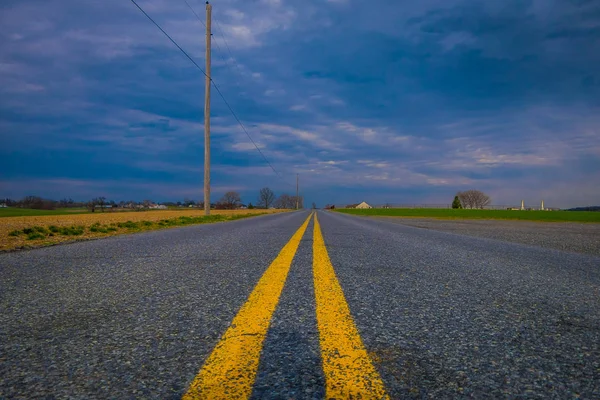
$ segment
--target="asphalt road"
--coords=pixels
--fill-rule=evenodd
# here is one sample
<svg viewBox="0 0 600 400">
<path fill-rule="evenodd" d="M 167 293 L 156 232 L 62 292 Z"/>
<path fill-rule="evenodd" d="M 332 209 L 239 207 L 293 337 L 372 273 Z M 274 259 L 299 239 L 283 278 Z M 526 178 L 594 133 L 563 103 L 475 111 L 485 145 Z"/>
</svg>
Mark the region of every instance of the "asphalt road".
<svg viewBox="0 0 600 400">
<path fill-rule="evenodd" d="M 419 228 L 319 211 L 318 227 L 307 211 L 257 217 L 240 221 L 151 232 L 0 255 L 0 398 L 5 399 L 139 399 L 201 398 L 210 391 L 217 397 L 286 398 L 302 399 L 331 397 L 452 398 L 600 398 L 600 257 Z"/>
</svg>

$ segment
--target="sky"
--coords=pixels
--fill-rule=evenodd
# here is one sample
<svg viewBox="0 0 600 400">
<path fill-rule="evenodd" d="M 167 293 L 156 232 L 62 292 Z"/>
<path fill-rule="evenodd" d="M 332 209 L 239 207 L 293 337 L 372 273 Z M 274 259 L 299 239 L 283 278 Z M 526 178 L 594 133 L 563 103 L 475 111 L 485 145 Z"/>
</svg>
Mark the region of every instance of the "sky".
<svg viewBox="0 0 600 400">
<path fill-rule="evenodd" d="M 486 192 L 496 205 L 538 205 L 543 199 L 547 207 L 570 207 L 600 204 L 600 0 L 465 1 L 461 0 L 213 0 L 212 77 L 228 104 L 213 89 L 211 103 L 212 201 L 231 190 L 240 192 L 245 203 L 256 202 L 261 187 L 269 187 L 277 193 L 294 193 L 297 173 L 306 205 L 336 203 L 449 204 L 458 190 L 477 189 Z M 0 197 L 19 198 L 26 195 L 84 200 L 100 196 L 118 200 L 181 201 L 185 198 L 202 200 L 204 140 L 204 75 L 128 0 L 2 0 L 0 8 Z M 205 20 L 204 1 L 186 0 L 138 0 L 139 5 L 204 69 L 205 61 L 205 28 L 195 15 Z M 226 106 L 230 106 L 264 155 L 264 159 Z"/>
</svg>

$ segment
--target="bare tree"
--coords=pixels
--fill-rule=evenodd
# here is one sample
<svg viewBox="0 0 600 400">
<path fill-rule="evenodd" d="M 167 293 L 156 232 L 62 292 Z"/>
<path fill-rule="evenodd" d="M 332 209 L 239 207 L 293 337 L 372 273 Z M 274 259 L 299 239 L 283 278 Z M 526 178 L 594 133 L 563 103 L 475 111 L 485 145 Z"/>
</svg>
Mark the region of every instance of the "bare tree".
<svg viewBox="0 0 600 400">
<path fill-rule="evenodd" d="M 292 195 L 293 204 L 291 208 L 296 208 L 296 199 L 298 199 L 297 203 L 298 205 L 298 209 L 302 209 L 304 208 L 303 201 L 303 196 L 297 196 L 299 197 L 293 196 Z"/>
<path fill-rule="evenodd" d="M 219 202 L 223 207 L 225 209 L 234 209 L 238 207 L 241 202 L 241 198 L 239 193 L 234 191 L 230 191 L 230 192 L 225 193 Z"/>
<path fill-rule="evenodd" d="M 482 209 L 486 206 L 490 204 L 491 200 L 489 196 L 482 192 L 478 190 L 468 190 L 464 192 L 458 192 L 457 195 L 461 203 L 464 208 L 477 209 Z"/>
<path fill-rule="evenodd" d="M 281 195 L 277 199 L 274 204 L 276 208 L 287 209 L 296 209 L 296 201 L 297 197 L 285 193 Z M 300 209 L 304 208 L 303 201 L 303 197 L 298 195 L 298 206 Z"/>
<path fill-rule="evenodd" d="M 295 198 L 285 193 L 281 195 L 280 195 L 274 203 L 274 207 L 281 209 L 290 209 L 295 208 Z"/>
<path fill-rule="evenodd" d="M 101 196 L 96 199 L 97 201 L 97 203 L 100 207 L 102 212 L 104 212 L 104 207 L 106 199 L 106 198 Z"/>
<path fill-rule="evenodd" d="M 317 209 L 316 203 L 314 201 L 312 204 L 312 209 Z"/>
<path fill-rule="evenodd" d="M 262 208 L 268 209 L 274 202 L 275 200 L 275 194 L 272 190 L 267 187 L 263 188 L 259 191 L 259 196 L 258 200 L 257 207 Z"/>
</svg>

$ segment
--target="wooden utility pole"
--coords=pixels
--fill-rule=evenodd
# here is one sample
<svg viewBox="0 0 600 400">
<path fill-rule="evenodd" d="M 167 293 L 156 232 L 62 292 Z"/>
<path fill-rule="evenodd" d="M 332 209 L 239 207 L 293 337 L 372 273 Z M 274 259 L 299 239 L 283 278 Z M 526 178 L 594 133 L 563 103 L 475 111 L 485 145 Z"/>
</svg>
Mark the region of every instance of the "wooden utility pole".
<svg viewBox="0 0 600 400">
<path fill-rule="evenodd" d="M 206 68 L 205 91 L 204 127 L 205 156 L 204 163 L 204 207 L 205 215 L 210 215 L 210 100 L 211 78 L 211 15 L 212 7 L 207 0 L 206 5 Z"/>
<path fill-rule="evenodd" d="M 296 210 L 300 209 L 299 208 L 299 174 L 297 174 L 297 186 L 296 203 Z"/>
</svg>

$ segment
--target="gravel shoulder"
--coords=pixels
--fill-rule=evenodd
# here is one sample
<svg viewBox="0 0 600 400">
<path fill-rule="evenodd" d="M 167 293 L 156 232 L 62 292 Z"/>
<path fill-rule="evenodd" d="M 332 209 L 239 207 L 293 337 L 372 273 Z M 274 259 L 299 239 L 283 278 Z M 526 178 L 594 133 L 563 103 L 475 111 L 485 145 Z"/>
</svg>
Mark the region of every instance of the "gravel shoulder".
<svg viewBox="0 0 600 400">
<path fill-rule="evenodd" d="M 428 218 L 376 217 L 365 217 L 371 219 L 382 220 L 408 226 L 458 234 L 536 246 L 564 251 L 600 256 L 600 224 L 567 222 L 539 222 L 508 220 L 448 220 Z"/>
</svg>

